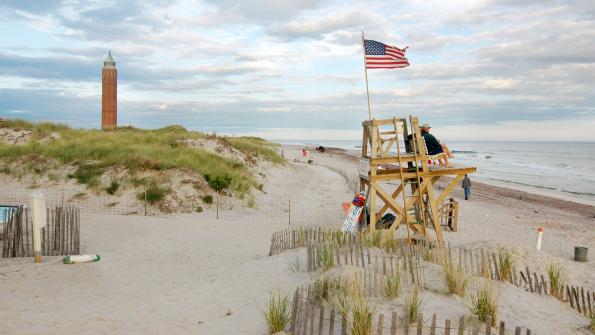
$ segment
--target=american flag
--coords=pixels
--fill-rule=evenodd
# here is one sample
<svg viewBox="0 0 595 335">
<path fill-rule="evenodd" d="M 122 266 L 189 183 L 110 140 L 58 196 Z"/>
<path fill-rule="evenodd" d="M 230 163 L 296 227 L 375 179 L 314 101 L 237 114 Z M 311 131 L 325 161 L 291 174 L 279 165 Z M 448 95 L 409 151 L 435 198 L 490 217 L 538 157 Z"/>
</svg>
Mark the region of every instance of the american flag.
<svg viewBox="0 0 595 335">
<path fill-rule="evenodd" d="M 405 56 L 406 48 L 402 49 L 371 40 L 364 40 L 365 46 L 365 58 L 366 68 L 369 69 L 385 68 L 386 69 L 408 67 L 410 64 Z"/>
</svg>

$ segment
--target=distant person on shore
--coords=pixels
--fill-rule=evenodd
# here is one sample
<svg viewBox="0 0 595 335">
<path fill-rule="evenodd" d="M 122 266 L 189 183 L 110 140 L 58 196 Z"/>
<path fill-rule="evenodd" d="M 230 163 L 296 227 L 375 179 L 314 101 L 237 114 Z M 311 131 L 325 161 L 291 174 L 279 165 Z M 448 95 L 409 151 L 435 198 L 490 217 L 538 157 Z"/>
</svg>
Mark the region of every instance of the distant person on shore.
<svg viewBox="0 0 595 335">
<path fill-rule="evenodd" d="M 464 192 L 465 200 L 469 200 L 471 189 L 471 181 L 467 174 L 465 174 L 465 176 L 462 182 L 462 187 L 464 190 Z"/>
<path fill-rule="evenodd" d="M 430 133 L 431 126 L 427 123 L 422 125 L 421 130 L 421 134 L 424 140 L 429 155 L 436 155 L 441 153 L 445 153 L 444 160 L 440 159 L 439 160 L 440 165 L 449 166 L 448 159 L 454 157 L 446 145 L 446 144 L 442 143 L 435 137 Z"/>
</svg>

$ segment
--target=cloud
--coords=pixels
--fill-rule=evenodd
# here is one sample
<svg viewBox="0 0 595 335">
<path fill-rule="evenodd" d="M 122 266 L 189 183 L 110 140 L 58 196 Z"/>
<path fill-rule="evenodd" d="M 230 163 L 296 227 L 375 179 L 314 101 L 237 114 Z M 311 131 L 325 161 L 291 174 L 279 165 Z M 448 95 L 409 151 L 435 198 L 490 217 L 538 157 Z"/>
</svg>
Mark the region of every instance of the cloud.
<svg viewBox="0 0 595 335">
<path fill-rule="evenodd" d="M 208 0 L 207 2 L 211 3 L 222 11 L 228 11 L 237 13 L 246 19 L 253 22 L 259 23 L 263 23 L 281 21 L 294 17 L 304 10 L 315 8 L 325 2 L 320 0 L 278 0 L 274 1 L 262 0 L 246 0 L 242 1 L 226 0 Z"/>
<path fill-rule="evenodd" d="M 17 115 L 31 119 L 68 119 L 76 126 L 98 126 L 101 65 L 106 52 L 110 48 L 118 64 L 120 121 L 144 127 L 156 127 L 171 123 L 181 123 L 187 126 L 301 128 L 357 130 L 367 111 L 359 30 L 364 29 L 368 38 L 399 46 L 409 46 L 408 56 L 412 66 L 403 69 L 368 71 L 373 113 L 378 118 L 415 114 L 428 121 L 446 127 L 479 124 L 499 128 L 527 121 L 536 123 L 568 119 L 578 123 L 595 116 L 595 44 L 595 10 L 592 1 L 581 0 L 540 2 L 532 1 L 485 0 L 462 3 L 455 7 L 440 1 L 410 0 L 399 2 L 368 1 L 365 5 L 355 1 L 233 1 L 229 0 L 97 1 L 47 1 L 28 2 L 8 0 L 0 3 L 0 15 L 9 38 L 0 41 L 0 116 L 11 117 Z"/>
<path fill-rule="evenodd" d="M 384 23 L 384 18 L 378 14 L 362 11 L 348 11 L 350 12 L 338 13 L 331 12 L 323 16 L 319 16 L 309 19 L 300 18 L 290 22 L 275 25 L 268 29 L 268 33 L 274 36 L 290 39 L 301 38 L 308 38 L 319 39 L 325 34 L 339 30 L 347 29 L 352 31 L 370 25 L 378 25 Z"/>
</svg>

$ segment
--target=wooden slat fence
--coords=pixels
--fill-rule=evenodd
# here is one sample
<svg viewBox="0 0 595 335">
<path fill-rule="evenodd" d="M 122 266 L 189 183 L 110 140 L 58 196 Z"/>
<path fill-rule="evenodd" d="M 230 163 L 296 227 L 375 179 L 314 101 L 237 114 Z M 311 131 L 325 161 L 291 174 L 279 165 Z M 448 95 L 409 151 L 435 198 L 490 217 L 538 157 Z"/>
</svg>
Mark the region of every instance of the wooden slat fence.
<svg viewBox="0 0 595 335">
<path fill-rule="evenodd" d="M 67 206 L 47 209 L 47 223 L 42 229 L 41 233 L 42 243 L 42 255 L 52 256 L 55 255 L 66 255 L 79 254 L 80 250 L 80 212 L 76 207 Z M 29 209 L 22 206 L 16 206 L 4 211 L 3 215 L 7 220 L 3 225 L 2 239 L 0 241 L 0 247 L 2 251 L 2 258 L 19 257 L 33 257 L 34 253 L 33 246 L 32 217 Z"/>
<path fill-rule="evenodd" d="M 588 317 L 595 314 L 595 292 L 584 287 L 566 284 L 558 290 L 553 289 L 548 276 L 531 270 L 526 265 L 524 269 L 518 269 L 514 266 L 508 271 L 502 271 L 500 261 L 508 251 L 501 249 L 496 251 L 480 248 L 471 249 L 460 247 L 453 247 L 449 244 L 440 245 L 419 241 L 415 244 L 399 243 L 393 243 L 390 247 L 378 248 L 372 246 L 370 240 L 359 235 L 343 234 L 332 228 L 313 227 L 300 230 L 284 230 L 273 236 L 273 241 L 279 238 L 276 251 L 300 247 L 307 247 L 307 265 L 308 271 L 315 271 L 325 267 L 325 258 L 332 254 L 335 259 L 333 265 L 347 265 L 365 267 L 372 265 L 377 266 L 383 266 L 390 259 L 392 263 L 395 258 L 402 257 L 419 262 L 421 260 L 442 265 L 449 263 L 457 267 L 469 275 L 485 277 L 497 281 L 503 281 L 524 289 L 529 292 L 542 295 L 551 296 L 567 304 L 577 312 Z M 423 282 L 423 268 L 419 265 L 420 271 L 419 280 Z M 381 272 L 386 274 L 385 269 Z"/>
<path fill-rule="evenodd" d="M 376 313 L 372 315 L 372 328 L 375 335 L 415 334 L 420 335 L 453 335 L 474 334 L 498 335 L 511 334 L 513 330 L 515 334 L 532 334 L 530 329 L 521 326 L 513 327 L 508 327 L 504 321 L 500 321 L 495 328 L 491 326 L 491 319 L 487 319 L 485 323 L 481 323 L 476 316 L 463 315 L 457 320 L 446 319 L 443 323 L 437 321 L 439 317 L 435 314 L 427 318 L 420 314 L 415 322 L 409 322 L 408 317 L 401 315 L 395 310 L 389 313 Z M 311 289 L 298 288 L 295 292 L 292 303 L 292 312 L 288 328 L 289 334 L 296 335 L 345 335 L 350 333 L 349 316 L 343 315 L 331 306 L 317 302 L 313 298 Z"/>
</svg>

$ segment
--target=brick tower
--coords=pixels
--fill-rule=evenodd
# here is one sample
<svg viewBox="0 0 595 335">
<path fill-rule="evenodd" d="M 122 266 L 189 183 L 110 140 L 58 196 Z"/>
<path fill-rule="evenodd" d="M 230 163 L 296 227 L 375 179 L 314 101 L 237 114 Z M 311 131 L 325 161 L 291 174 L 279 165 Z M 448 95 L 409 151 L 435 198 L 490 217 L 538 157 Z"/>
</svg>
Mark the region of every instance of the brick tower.
<svg viewBox="0 0 595 335">
<path fill-rule="evenodd" d="M 117 73 L 116 64 L 111 55 L 111 51 L 110 51 L 104 61 L 102 72 L 102 129 L 114 128 L 117 127 Z"/>
</svg>

